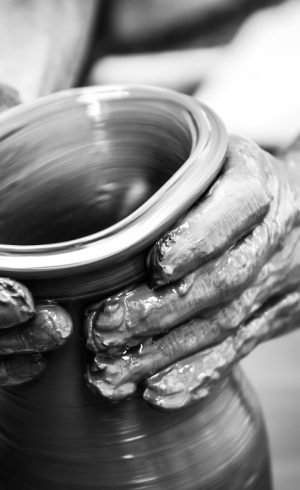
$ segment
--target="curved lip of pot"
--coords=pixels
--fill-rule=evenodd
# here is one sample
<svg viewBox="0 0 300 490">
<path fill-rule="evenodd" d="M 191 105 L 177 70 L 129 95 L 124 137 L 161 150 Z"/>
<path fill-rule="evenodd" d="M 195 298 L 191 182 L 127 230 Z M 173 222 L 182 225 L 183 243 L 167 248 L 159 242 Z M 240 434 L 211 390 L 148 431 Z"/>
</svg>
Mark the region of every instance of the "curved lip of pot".
<svg viewBox="0 0 300 490">
<path fill-rule="evenodd" d="M 18 122 L 18 115 L 29 113 L 32 109 L 42 109 L 53 101 L 75 98 L 74 103 L 85 104 L 87 117 L 94 117 L 89 108 L 96 101 L 108 102 L 116 99 L 149 100 L 177 105 L 189 115 L 191 123 L 189 129 L 192 143 L 189 157 L 175 173 L 145 202 L 129 215 L 117 223 L 101 231 L 78 239 L 50 244 L 26 246 L 0 244 L 0 273 L 21 273 L 23 277 L 33 278 L 64 275 L 88 271 L 94 266 L 106 266 L 115 261 L 119 262 L 146 249 L 182 215 L 208 187 L 221 168 L 227 151 L 228 139 L 226 128 L 220 118 L 207 106 L 193 98 L 170 90 L 147 86 L 123 86 L 109 86 L 77 88 L 64 91 L 41 98 L 34 102 L 16 107 L 0 116 L 0 124 L 5 125 L 6 120 Z"/>
</svg>

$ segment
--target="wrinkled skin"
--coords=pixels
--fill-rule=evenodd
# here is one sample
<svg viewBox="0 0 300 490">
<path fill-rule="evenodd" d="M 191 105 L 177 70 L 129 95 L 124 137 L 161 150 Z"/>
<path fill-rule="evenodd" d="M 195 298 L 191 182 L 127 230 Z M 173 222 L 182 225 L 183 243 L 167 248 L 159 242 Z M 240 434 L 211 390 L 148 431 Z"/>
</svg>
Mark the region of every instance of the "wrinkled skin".
<svg viewBox="0 0 300 490">
<path fill-rule="evenodd" d="M 54 350 L 63 346 L 72 334 L 72 322 L 70 317 L 64 309 L 52 302 L 35 305 L 31 294 L 25 286 L 9 278 L 0 278 L 0 386 L 11 386 L 21 384 L 32 380 L 39 376 L 45 369 L 46 361 L 41 353 Z M 19 96 L 13 88 L 0 84 L 0 112 L 16 105 L 20 102 Z"/>
<path fill-rule="evenodd" d="M 233 364 L 249 353 L 258 343 L 296 328 L 300 322 L 300 218 L 299 191 L 300 177 L 297 165 L 300 153 L 296 146 L 280 159 L 275 159 L 253 143 L 236 136 L 231 136 L 227 158 L 221 174 L 206 195 L 164 236 L 155 244 L 148 257 L 149 285 L 143 284 L 126 290 L 90 307 L 86 312 L 87 346 L 96 353 L 93 364 L 88 368 L 87 379 L 92 389 L 113 400 L 120 400 L 135 393 L 138 386 L 143 387 L 143 396 L 149 402 L 164 409 L 175 409 L 196 401 L 207 395 L 216 382 L 226 375 Z"/>
</svg>

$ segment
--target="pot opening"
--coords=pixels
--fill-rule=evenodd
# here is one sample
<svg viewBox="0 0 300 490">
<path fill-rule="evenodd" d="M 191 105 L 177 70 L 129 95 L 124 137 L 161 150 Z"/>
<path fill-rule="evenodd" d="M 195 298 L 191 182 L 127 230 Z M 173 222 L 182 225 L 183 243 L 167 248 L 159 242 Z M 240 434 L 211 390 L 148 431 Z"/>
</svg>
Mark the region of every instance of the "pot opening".
<svg viewBox="0 0 300 490">
<path fill-rule="evenodd" d="M 134 211 L 152 195 L 177 171 L 192 152 L 192 118 L 187 110 L 171 101 L 148 99 L 130 99 L 102 100 L 98 98 L 90 104 L 81 103 L 79 99 L 65 102 L 48 102 L 39 108 L 8 119 L 1 129 L 0 140 L 0 163 L 1 171 L 0 194 L 0 243 L 7 245 L 35 245 L 50 244 L 72 240 L 96 233 L 116 223 Z"/>
</svg>

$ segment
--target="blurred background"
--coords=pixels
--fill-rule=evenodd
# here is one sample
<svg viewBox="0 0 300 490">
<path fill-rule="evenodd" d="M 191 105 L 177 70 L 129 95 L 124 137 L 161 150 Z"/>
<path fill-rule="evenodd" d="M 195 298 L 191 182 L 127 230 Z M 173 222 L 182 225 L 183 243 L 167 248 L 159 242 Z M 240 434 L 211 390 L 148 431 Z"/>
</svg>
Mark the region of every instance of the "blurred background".
<svg viewBox="0 0 300 490">
<path fill-rule="evenodd" d="M 11 85 L 18 90 L 22 102 L 30 101 L 40 96 L 74 86 L 102 84 L 148 84 L 170 88 L 195 96 L 212 107 L 223 119 L 229 131 L 248 137 L 275 154 L 291 144 L 300 132 L 300 0 L 102 0 L 0 0 L 0 83 Z M 275 490 L 296 490 L 300 488 L 300 355 L 300 331 L 262 346 L 245 360 L 244 366 L 261 399 L 266 418 L 271 447 Z"/>
</svg>

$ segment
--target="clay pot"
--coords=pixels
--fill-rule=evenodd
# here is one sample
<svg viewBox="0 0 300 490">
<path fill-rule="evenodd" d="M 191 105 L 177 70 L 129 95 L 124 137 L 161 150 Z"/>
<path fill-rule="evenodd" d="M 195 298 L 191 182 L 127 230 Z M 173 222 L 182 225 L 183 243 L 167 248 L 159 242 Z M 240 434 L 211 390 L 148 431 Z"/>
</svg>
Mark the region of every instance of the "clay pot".
<svg viewBox="0 0 300 490">
<path fill-rule="evenodd" d="M 47 372 L 39 380 L 18 388 L 2 390 L 0 395 L 1 453 L 3 464 L 1 474 L 7 489 L 27 490 L 172 489 L 270 489 L 268 451 L 263 420 L 257 399 L 238 367 L 216 387 L 206 400 L 182 410 L 166 413 L 150 408 L 139 395 L 122 403 L 112 403 L 90 392 L 84 381 L 84 373 L 90 357 L 85 348 L 82 324 L 84 307 L 91 302 L 144 277 L 144 260 L 149 247 L 206 189 L 220 169 L 226 153 L 227 137 L 223 124 L 211 110 L 189 97 L 158 89 L 133 87 L 92 88 L 72 90 L 47 97 L 29 105 L 12 109 L 0 117 L 0 161 L 1 171 L 0 194 L 0 274 L 22 280 L 38 298 L 59 300 L 71 313 L 76 333 L 66 348 L 49 355 Z"/>
</svg>

